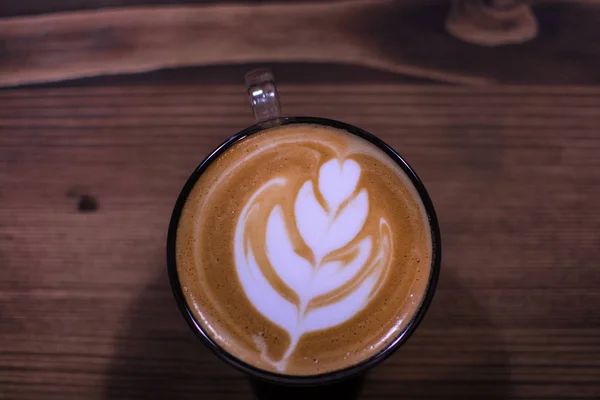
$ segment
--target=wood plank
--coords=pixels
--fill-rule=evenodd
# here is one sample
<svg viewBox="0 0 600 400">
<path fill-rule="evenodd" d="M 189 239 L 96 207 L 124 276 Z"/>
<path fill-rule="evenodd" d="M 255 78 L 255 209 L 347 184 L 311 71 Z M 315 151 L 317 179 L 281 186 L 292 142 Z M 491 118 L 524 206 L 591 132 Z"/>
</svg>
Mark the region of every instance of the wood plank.
<svg viewBox="0 0 600 400">
<path fill-rule="evenodd" d="M 253 382 L 220 361 L 197 341 L 178 313 L 169 289 L 164 264 L 166 229 L 174 200 L 190 172 L 212 148 L 252 121 L 242 86 L 168 85 L 139 84 L 88 88 L 43 88 L 0 91 L 0 385 L 0 398 L 13 399 L 176 399 L 329 398 L 340 393 L 360 399 L 439 398 L 543 399 L 600 397 L 600 293 L 600 245 L 600 119 L 595 111 L 600 105 L 600 88 L 492 87 L 473 88 L 393 85 L 281 85 L 285 113 L 327 116 L 357 124 L 382 137 L 402 153 L 422 177 L 437 207 L 444 241 L 444 259 L 440 285 L 431 310 L 413 338 L 393 356 L 362 379 L 328 389 L 287 391 Z M 95 210 L 80 210 L 83 196 L 94 199 Z"/>
<path fill-rule="evenodd" d="M 0 8 L 0 17 L 10 17 L 28 15 L 32 15 L 82 10 L 93 10 L 114 7 L 125 7 L 155 5 L 206 5 L 223 3 L 223 0 L 87 0 L 83 2 L 79 0 L 54 0 L 51 2 L 44 0 L 22 0 L 22 1 L 3 4 Z M 299 3 L 303 0 L 244 0 L 243 4 L 266 3 Z M 325 0 L 330 3 L 335 2 L 346 1 L 348 0 Z"/>
<path fill-rule="evenodd" d="M 564 1 L 552 0 L 535 2 L 534 12 L 540 24 L 539 36 L 527 43 L 493 47 L 478 46 L 458 40 L 443 30 L 449 2 L 445 0 L 412 1 L 375 0 L 351 0 L 347 1 L 275 4 L 270 2 L 247 5 L 215 4 L 176 6 L 152 6 L 66 12 L 48 15 L 7 18 L 0 20 L 0 85 L 9 86 L 108 75 L 128 74 L 182 67 L 231 66 L 266 63 L 299 64 L 294 75 L 308 80 L 314 75 L 339 80 L 339 67 L 365 69 L 362 74 L 344 73 L 346 80 L 354 81 L 362 75 L 383 80 L 394 80 L 399 75 L 431 81 L 474 85 L 494 82 L 528 84 L 598 84 L 600 80 L 600 57 L 592 44 L 600 42 L 600 2 L 593 0 Z M 95 8 L 105 5 L 130 5 L 129 0 L 117 3 L 96 4 Z M 41 5 L 39 10 L 61 10 Z M 67 1 L 63 9 L 73 8 Z"/>
<path fill-rule="evenodd" d="M 0 86 L 61 80 L 99 75 L 141 72 L 163 68 L 196 65 L 234 64 L 257 62 L 333 62 L 367 66 L 407 75 L 455 83 L 483 83 L 485 79 L 435 68 L 417 66 L 387 56 L 389 52 L 379 49 L 355 34 L 358 21 L 365 12 L 378 14 L 397 10 L 397 4 L 387 0 L 354 0 L 349 2 L 328 4 L 268 4 L 252 6 L 242 5 L 221 5 L 194 7 L 140 7 L 15 18 L 0 21 L 0 42 L 5 43 L 0 49 Z"/>
</svg>

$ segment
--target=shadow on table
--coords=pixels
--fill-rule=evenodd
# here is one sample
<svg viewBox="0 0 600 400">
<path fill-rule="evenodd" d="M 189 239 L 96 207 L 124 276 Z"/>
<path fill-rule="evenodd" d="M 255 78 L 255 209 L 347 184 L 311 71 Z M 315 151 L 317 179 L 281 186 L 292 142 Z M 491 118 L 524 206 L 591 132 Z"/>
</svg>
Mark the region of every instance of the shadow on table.
<svg viewBox="0 0 600 400">
<path fill-rule="evenodd" d="M 307 399 L 312 400 L 336 398 L 355 399 L 382 398 L 406 399 L 413 398 L 442 399 L 505 399 L 508 394 L 508 357 L 495 327 L 490 323 L 485 311 L 468 291 L 461 287 L 452 271 L 443 270 L 438 292 L 426 319 L 412 339 L 386 361 L 370 371 L 365 378 L 361 377 L 324 388 L 287 388 L 251 380 L 219 360 L 198 341 L 180 315 L 171 294 L 166 273 L 162 274 L 156 282 L 146 288 L 132 305 L 124 318 L 123 331 L 118 334 L 115 354 L 107 373 L 105 395 L 106 399 L 229 399 L 256 398 L 260 400 L 283 399 Z M 461 332 L 475 332 L 463 338 Z"/>
<path fill-rule="evenodd" d="M 463 286 L 451 266 L 443 266 L 435 298 L 423 322 L 408 342 L 400 348 L 387 360 L 369 373 L 362 389 L 363 398 L 420 399 L 478 399 L 499 400 L 508 398 L 511 392 L 510 383 L 509 357 L 499 329 L 490 318 L 487 311 L 469 289 Z"/>
<path fill-rule="evenodd" d="M 308 399 L 312 400 L 337 398 L 360 399 L 392 398 L 397 399 L 482 399 L 499 400 L 508 398 L 510 393 L 508 355 L 499 332 L 475 297 L 461 285 L 454 271 L 450 268 L 444 268 L 434 301 L 424 321 L 410 340 L 382 364 L 375 367 L 364 377 L 324 388 L 311 388 L 307 389 L 287 388 L 256 382 L 253 386 L 256 397 L 261 400 L 286 399 Z"/>
<path fill-rule="evenodd" d="M 255 398 L 259 400 L 278 400 L 282 399 L 289 400 L 298 400 L 302 399 L 317 400 L 329 400 L 333 399 L 354 400 L 361 399 L 362 387 L 364 383 L 365 375 L 363 374 L 354 378 L 346 380 L 342 382 L 316 387 L 309 387 L 305 388 L 297 387 L 285 387 L 268 383 L 253 379 L 251 381 Z"/>
<path fill-rule="evenodd" d="M 216 399 L 231 399 L 246 398 L 251 391 L 251 387 L 245 376 L 222 362 L 206 348 L 192 332 L 181 315 L 173 298 L 165 270 L 157 276 L 156 281 L 144 289 L 139 296 L 130 306 L 123 319 L 122 332 L 117 333 L 115 353 L 107 372 L 105 390 L 105 399 L 183 400 Z"/>
</svg>

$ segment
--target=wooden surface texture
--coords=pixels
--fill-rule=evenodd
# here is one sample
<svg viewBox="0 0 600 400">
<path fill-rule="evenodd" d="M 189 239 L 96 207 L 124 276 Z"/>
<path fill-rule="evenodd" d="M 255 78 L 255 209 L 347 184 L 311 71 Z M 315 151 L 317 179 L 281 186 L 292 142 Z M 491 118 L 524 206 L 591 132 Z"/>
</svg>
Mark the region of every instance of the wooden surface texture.
<svg viewBox="0 0 600 400">
<path fill-rule="evenodd" d="M 288 63 L 332 64 L 368 68 L 388 77 L 401 75 L 428 81 L 470 85 L 495 84 L 550 84 L 595 85 L 600 82 L 600 27 L 600 0 L 541 0 L 534 2 L 533 10 L 539 23 L 539 35 L 532 40 L 519 45 L 486 47 L 461 41 L 446 32 L 445 21 L 450 9 L 448 0 L 358 0 L 309 2 L 295 1 L 277 2 L 269 1 L 244 4 L 211 1 L 193 5 L 177 6 L 182 1 L 152 6 L 104 9 L 100 6 L 116 1 L 91 0 L 83 10 L 73 10 L 73 3 L 67 0 L 58 0 L 53 2 L 39 2 L 37 10 L 52 10 L 50 14 L 38 15 L 34 9 L 24 8 L 30 13 L 18 14 L 20 7 L 0 7 L 10 18 L 0 18 L 0 87 L 95 76 L 134 73 L 179 67 L 234 65 L 253 63 Z M 319 68 L 311 74 L 336 79 L 340 72 L 334 68 Z M 495 21 L 510 28 L 512 20 Z M 481 35 L 490 35 L 483 23 Z M 122 6 L 130 5 L 132 1 L 122 1 Z M 460 0 L 478 2 L 483 0 Z"/>
<path fill-rule="evenodd" d="M 278 388 L 252 381 L 213 356 L 193 335 L 178 312 L 169 287 L 165 267 L 165 234 L 173 204 L 188 175 L 211 150 L 228 137 L 253 122 L 240 75 L 248 65 L 175 70 L 132 77 L 102 78 L 59 84 L 0 90 L 0 399 L 297 399 L 599 399 L 600 393 L 600 89 L 589 76 L 585 86 L 542 84 L 463 86 L 417 83 L 351 66 L 319 65 L 279 64 L 274 66 L 285 114 L 331 117 L 365 128 L 394 146 L 420 174 L 437 208 L 443 239 L 442 274 L 435 299 L 422 325 L 404 347 L 364 377 L 335 387 L 307 390 Z M 596 55 L 598 43 L 589 43 L 585 52 Z"/>
<path fill-rule="evenodd" d="M 242 86 L 125 85 L 96 87 L 15 90 L 0 92 L 0 265 L 0 393 L 8 399 L 53 398 L 245 398 L 253 395 L 249 380 L 211 355 L 189 331 L 172 300 L 164 265 L 165 235 L 171 208 L 184 181 L 200 160 L 226 137 L 252 122 Z M 437 296 L 422 326 L 408 344 L 366 378 L 359 398 L 597 398 L 600 393 L 600 268 L 600 189 L 599 89 L 496 88 L 474 89 L 428 86 L 379 85 L 281 86 L 281 94 L 287 115 L 317 115 L 341 119 L 373 131 L 401 152 L 419 173 L 428 188 L 438 210 L 444 242 L 443 268 Z"/>
</svg>

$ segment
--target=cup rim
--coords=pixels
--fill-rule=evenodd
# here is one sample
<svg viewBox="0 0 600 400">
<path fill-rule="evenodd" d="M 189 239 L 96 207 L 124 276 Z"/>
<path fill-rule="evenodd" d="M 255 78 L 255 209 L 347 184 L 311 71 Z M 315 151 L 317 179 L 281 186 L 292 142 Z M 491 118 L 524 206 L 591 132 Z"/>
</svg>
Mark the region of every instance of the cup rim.
<svg viewBox="0 0 600 400">
<path fill-rule="evenodd" d="M 167 268 L 172 291 L 181 313 L 198 338 L 222 360 L 253 377 L 279 384 L 303 386 L 337 382 L 354 376 L 381 362 L 395 352 L 414 332 L 424 317 L 435 293 L 441 267 L 441 237 L 439 225 L 433 204 L 421 180 L 405 160 L 392 148 L 376 136 L 358 127 L 339 121 L 325 118 L 301 117 L 287 117 L 279 119 L 276 124 L 255 124 L 235 134 L 220 145 L 199 164 L 187 180 L 178 197 L 171 216 L 167 240 Z M 234 145 L 252 135 L 275 126 L 292 125 L 295 124 L 307 124 L 327 126 L 343 130 L 362 138 L 377 146 L 398 164 L 414 186 L 425 209 L 431 230 L 432 256 L 430 274 L 423 298 L 411 320 L 384 349 L 360 362 L 342 369 L 313 375 L 287 375 L 261 369 L 243 361 L 228 352 L 212 339 L 195 318 L 184 296 L 178 276 L 175 251 L 177 230 L 184 204 L 197 180 L 213 161 Z"/>
</svg>

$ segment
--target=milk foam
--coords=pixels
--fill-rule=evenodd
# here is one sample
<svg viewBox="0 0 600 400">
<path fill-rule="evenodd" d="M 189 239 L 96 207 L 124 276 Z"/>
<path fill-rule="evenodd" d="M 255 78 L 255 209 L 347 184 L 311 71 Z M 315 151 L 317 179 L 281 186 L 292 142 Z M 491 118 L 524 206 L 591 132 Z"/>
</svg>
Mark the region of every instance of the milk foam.
<svg viewBox="0 0 600 400">
<path fill-rule="evenodd" d="M 431 242 L 429 223 L 418 195 L 404 171 L 385 153 L 365 140 L 338 129 L 313 125 L 300 124 L 273 128 L 253 135 L 234 145 L 219 157 L 202 173 L 185 202 L 177 229 L 176 251 L 177 269 L 183 294 L 198 324 L 220 347 L 233 356 L 260 369 L 292 375 L 311 375 L 335 371 L 357 364 L 384 349 L 411 320 L 425 294 L 431 263 Z"/>
<path fill-rule="evenodd" d="M 269 360 L 263 340 L 259 337 L 255 338 L 256 345 L 261 349 L 263 358 L 279 370 L 283 371 L 300 338 L 304 333 L 326 329 L 340 324 L 348 320 L 364 309 L 379 288 L 382 280 L 390 265 L 390 255 L 392 251 L 391 233 L 387 221 L 381 217 L 369 215 L 369 195 L 367 189 L 359 187 L 361 169 L 358 163 L 351 159 L 332 158 L 323 163 L 319 169 L 316 188 L 312 179 L 306 180 L 297 192 L 292 209 L 284 209 L 282 204 L 273 205 L 269 202 L 270 194 L 297 182 L 290 182 L 290 177 L 278 177 L 267 182 L 254 193 L 244 207 L 238 219 L 235 232 L 234 253 L 236 271 L 244 291 L 252 305 L 265 317 L 286 331 L 290 337 L 290 345 L 280 360 Z M 266 224 L 259 232 L 264 232 L 265 251 L 269 265 L 259 265 L 253 250 L 252 224 L 261 223 L 253 220 L 252 216 L 259 208 L 272 206 Z M 297 295 L 298 302 L 290 301 L 277 290 L 264 272 L 268 267 L 272 269 L 282 282 Z M 295 248 L 291 236 L 290 229 L 296 229 L 302 240 L 310 250 L 312 257 L 301 256 Z M 379 232 L 370 232 L 356 240 L 370 217 L 379 219 Z M 295 227 L 286 226 L 286 213 L 293 213 Z M 313 299 L 330 296 L 330 301 L 313 303 Z M 374 235 L 378 236 L 377 244 L 374 248 Z M 319 191 L 321 202 L 315 190 Z"/>
</svg>

